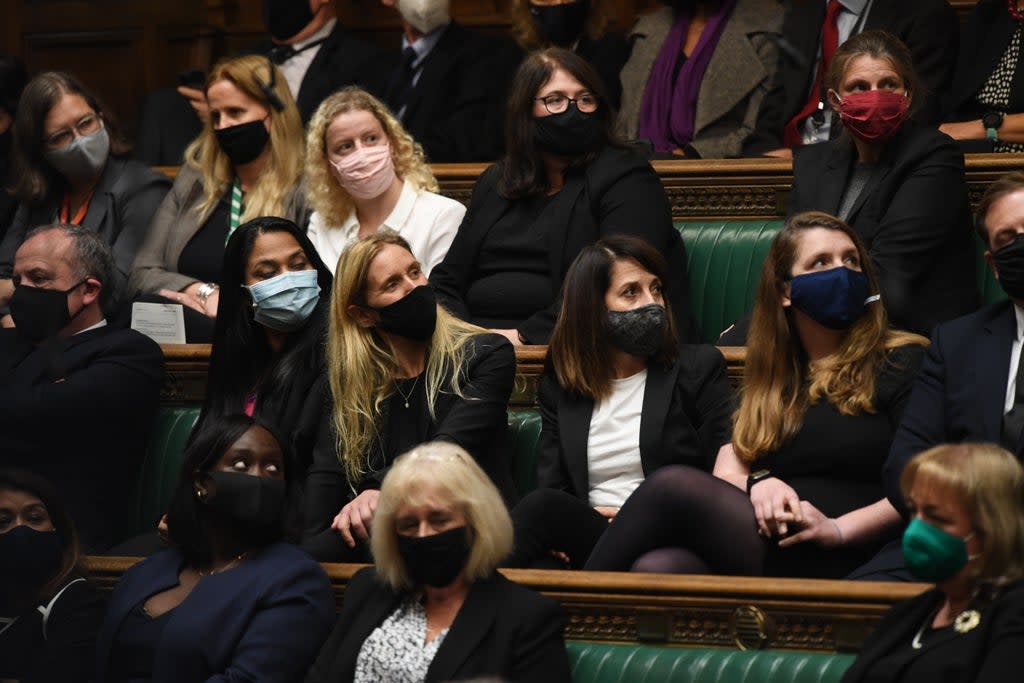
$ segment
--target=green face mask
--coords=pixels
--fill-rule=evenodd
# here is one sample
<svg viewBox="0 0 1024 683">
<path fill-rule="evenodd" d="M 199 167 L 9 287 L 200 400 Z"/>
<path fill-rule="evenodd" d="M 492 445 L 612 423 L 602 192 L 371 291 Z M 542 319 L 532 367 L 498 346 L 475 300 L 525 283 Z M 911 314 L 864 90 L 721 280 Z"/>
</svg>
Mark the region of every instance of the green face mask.
<svg viewBox="0 0 1024 683">
<path fill-rule="evenodd" d="M 967 554 L 965 542 L 973 536 L 973 532 L 964 539 L 940 529 L 919 518 L 914 518 L 903 533 L 902 546 L 906 567 L 917 578 L 927 582 L 939 582 L 951 578 L 971 559 Z"/>
</svg>

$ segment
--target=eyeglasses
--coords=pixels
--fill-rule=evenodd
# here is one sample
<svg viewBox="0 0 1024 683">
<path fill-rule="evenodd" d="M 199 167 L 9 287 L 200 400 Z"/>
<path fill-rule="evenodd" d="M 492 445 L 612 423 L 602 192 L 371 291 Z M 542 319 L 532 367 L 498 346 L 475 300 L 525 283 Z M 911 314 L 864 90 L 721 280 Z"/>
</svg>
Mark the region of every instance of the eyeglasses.
<svg viewBox="0 0 1024 683">
<path fill-rule="evenodd" d="M 578 110 L 583 113 L 593 113 L 598 107 L 598 101 L 595 95 L 585 91 L 576 98 L 572 98 L 560 93 L 555 93 L 542 97 L 535 98 L 543 103 L 547 111 L 552 114 L 559 114 L 566 111 L 570 102 L 575 103 Z"/>
<path fill-rule="evenodd" d="M 76 132 L 78 136 L 88 136 L 100 130 L 103 126 L 102 120 L 96 115 L 92 114 L 88 114 L 80 119 L 77 123 L 70 128 L 62 129 L 45 138 L 44 142 L 47 148 L 51 150 L 56 150 L 64 148 L 74 140 Z"/>
</svg>

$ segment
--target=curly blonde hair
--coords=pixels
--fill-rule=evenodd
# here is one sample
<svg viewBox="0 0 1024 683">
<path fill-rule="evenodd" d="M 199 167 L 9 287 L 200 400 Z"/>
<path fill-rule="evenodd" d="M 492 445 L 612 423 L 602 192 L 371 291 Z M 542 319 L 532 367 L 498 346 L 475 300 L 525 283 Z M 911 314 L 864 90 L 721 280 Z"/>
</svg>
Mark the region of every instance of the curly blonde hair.
<svg viewBox="0 0 1024 683">
<path fill-rule="evenodd" d="M 244 94 L 263 105 L 269 111 L 269 158 L 256 186 L 250 189 L 246 197 L 241 221 L 246 222 L 256 217 L 284 215 L 285 200 L 292 189 L 301 181 L 304 155 L 302 122 L 296 105 L 283 74 L 265 56 L 250 55 L 241 57 L 225 59 L 215 65 L 208 78 L 206 90 L 221 80 L 229 81 Z M 200 135 L 189 146 L 185 153 L 186 164 L 200 172 L 204 193 L 203 201 L 196 207 L 197 215 L 204 216 L 211 212 L 236 177 L 232 163 L 217 142 L 212 120 L 209 116 Z M 273 91 L 285 106 L 280 112 L 269 103 L 262 86 L 274 82 Z"/>
<path fill-rule="evenodd" d="M 353 200 L 337 181 L 327 158 L 326 133 L 329 126 L 339 115 L 352 111 L 366 111 L 375 115 L 390 143 L 396 174 L 400 180 L 410 183 L 413 189 L 438 192 L 439 186 L 427 162 L 422 148 L 402 126 L 384 104 L 361 88 L 349 86 L 331 95 L 321 103 L 310 122 L 307 137 L 306 175 L 308 186 L 308 197 L 311 207 L 323 217 L 326 225 L 333 226 L 341 225 L 354 208 Z"/>
<path fill-rule="evenodd" d="M 550 47 L 549 43 L 542 37 L 529 11 L 529 0 L 513 0 L 510 7 L 511 19 L 511 34 L 516 41 L 524 50 L 529 51 Z M 612 0 L 592 0 L 584 27 L 584 34 L 592 40 L 596 40 L 603 36 L 610 23 L 609 17 L 613 17 L 616 11 Z"/>
</svg>

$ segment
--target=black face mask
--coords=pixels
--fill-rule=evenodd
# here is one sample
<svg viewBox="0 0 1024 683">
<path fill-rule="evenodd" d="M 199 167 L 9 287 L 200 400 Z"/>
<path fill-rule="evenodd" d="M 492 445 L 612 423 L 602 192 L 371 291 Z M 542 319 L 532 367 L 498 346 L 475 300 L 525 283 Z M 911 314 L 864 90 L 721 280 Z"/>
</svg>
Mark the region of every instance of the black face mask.
<svg viewBox="0 0 1024 683">
<path fill-rule="evenodd" d="M 589 8 L 589 0 L 579 0 L 573 3 L 558 5 L 540 6 L 529 3 L 529 10 L 535 24 L 541 36 L 553 45 L 567 47 L 573 44 L 582 34 Z"/>
<path fill-rule="evenodd" d="M 20 525 L 0 535 L 0 582 L 19 588 L 31 590 L 44 584 L 55 576 L 62 564 L 63 550 L 60 538 L 56 531 L 38 531 L 27 526 Z"/>
<path fill-rule="evenodd" d="M 247 531 L 261 535 L 265 532 L 272 532 L 280 529 L 284 514 L 286 489 L 284 480 L 266 478 L 237 472 L 211 471 L 207 475 L 215 484 L 215 491 L 205 499 L 210 509 L 220 513 L 241 526 Z"/>
<path fill-rule="evenodd" d="M 424 585 L 441 588 L 450 585 L 462 570 L 468 560 L 471 548 L 466 527 L 461 526 L 434 535 L 422 537 L 397 536 L 397 548 L 410 577 L 416 585 Z"/>
<path fill-rule="evenodd" d="M 577 157 L 593 151 L 600 145 L 602 138 L 602 122 L 592 114 L 586 114 L 579 111 L 575 102 L 571 102 L 563 113 L 534 118 L 534 142 L 544 151 L 563 157 Z"/>
<path fill-rule="evenodd" d="M 413 289 L 405 297 L 386 306 L 373 309 L 380 315 L 379 329 L 414 341 L 428 341 L 432 336 L 436 326 L 437 309 L 436 298 L 430 285 L 422 285 Z"/>
<path fill-rule="evenodd" d="M 263 0 L 262 7 L 262 14 L 264 25 L 276 41 L 284 42 L 301 32 L 313 19 L 315 15 L 310 11 L 309 3 L 304 0 Z"/>
<path fill-rule="evenodd" d="M 235 166 L 242 165 L 253 161 L 263 152 L 269 140 L 269 133 L 262 119 L 215 130 L 215 134 L 219 145 L 224 152 Z"/>
<path fill-rule="evenodd" d="M 667 319 L 665 307 L 659 304 L 651 304 L 626 311 L 607 310 L 608 331 L 612 344 L 630 355 L 646 358 L 656 353 L 661 346 Z"/>
<path fill-rule="evenodd" d="M 85 309 L 84 305 L 73 315 L 69 314 L 67 296 L 86 282 L 83 280 L 66 290 L 56 290 L 31 287 L 22 284 L 17 286 L 9 302 L 10 312 L 19 335 L 34 344 L 54 337 L 77 317 Z"/>
<path fill-rule="evenodd" d="M 1012 242 L 992 253 L 992 258 L 998 274 L 998 280 L 1001 286 L 1010 297 L 1015 299 L 1024 300 L 1024 234 L 1018 234 Z"/>
</svg>

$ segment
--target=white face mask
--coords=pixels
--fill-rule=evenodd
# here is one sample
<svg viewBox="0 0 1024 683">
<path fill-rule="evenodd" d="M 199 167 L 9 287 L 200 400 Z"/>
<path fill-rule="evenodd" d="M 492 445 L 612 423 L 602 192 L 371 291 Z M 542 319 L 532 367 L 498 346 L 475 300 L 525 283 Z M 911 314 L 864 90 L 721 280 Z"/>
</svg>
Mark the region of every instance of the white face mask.
<svg viewBox="0 0 1024 683">
<path fill-rule="evenodd" d="M 444 25 L 450 21 L 449 0 L 398 0 L 397 7 L 399 12 L 404 19 L 418 31 L 424 34 L 428 34 L 435 29 Z"/>
</svg>

